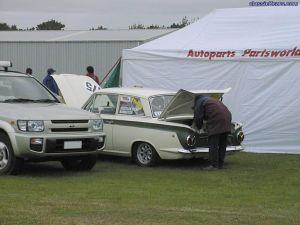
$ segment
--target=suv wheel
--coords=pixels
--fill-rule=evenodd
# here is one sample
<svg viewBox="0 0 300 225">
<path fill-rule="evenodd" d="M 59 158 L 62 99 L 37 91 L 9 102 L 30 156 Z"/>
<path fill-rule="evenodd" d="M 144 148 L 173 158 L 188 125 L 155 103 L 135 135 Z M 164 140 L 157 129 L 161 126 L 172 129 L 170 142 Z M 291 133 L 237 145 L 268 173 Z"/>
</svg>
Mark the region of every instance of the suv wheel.
<svg viewBox="0 0 300 225">
<path fill-rule="evenodd" d="M 95 155 L 87 155 L 89 156 L 75 157 L 77 158 L 72 157 L 68 158 L 63 158 L 65 159 L 61 160 L 61 163 L 66 170 L 79 171 L 87 171 L 92 169 L 95 165 L 97 161 L 97 156 Z"/>
<path fill-rule="evenodd" d="M 22 163 L 23 163 L 22 159 L 16 158 L 13 151 L 9 138 L 6 134 L 2 133 L 0 133 L 0 175 L 9 175 L 9 174 L 13 175 L 17 174 L 21 171 Z"/>
</svg>

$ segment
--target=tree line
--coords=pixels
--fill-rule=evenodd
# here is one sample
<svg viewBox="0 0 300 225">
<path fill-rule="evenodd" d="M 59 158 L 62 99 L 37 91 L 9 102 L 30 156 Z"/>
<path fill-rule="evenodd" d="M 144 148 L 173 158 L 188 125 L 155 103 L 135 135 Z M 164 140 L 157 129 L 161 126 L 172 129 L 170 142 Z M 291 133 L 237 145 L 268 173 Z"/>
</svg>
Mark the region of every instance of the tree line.
<svg viewBox="0 0 300 225">
<path fill-rule="evenodd" d="M 15 25 L 11 25 L 11 26 L 6 23 L 0 23 L 0 30 L 14 31 L 21 30 L 63 30 L 65 27 L 65 25 L 58 21 L 56 21 L 52 19 L 52 20 L 47 21 L 37 25 L 36 27 L 32 27 L 24 29 L 20 29 Z"/>
<path fill-rule="evenodd" d="M 21 29 L 16 26 L 18 25 L 9 25 L 6 23 L 1 23 L 0 21 L 0 31 L 11 31 L 30 30 L 30 31 L 37 30 L 64 30 L 65 26 L 66 25 L 62 23 L 53 19 L 48 21 L 47 21 L 40 24 L 36 25 L 36 27 L 32 27 L 24 29 Z M 182 28 L 197 20 L 198 19 L 194 19 L 191 23 L 186 16 L 182 18 L 182 20 L 176 23 L 175 22 L 173 23 L 169 26 L 160 25 L 156 24 L 148 25 L 149 26 L 142 24 L 134 24 L 129 26 L 128 28 L 131 29 L 157 29 L 178 28 Z M 88 30 L 107 30 L 107 28 L 101 25 L 95 28 L 93 27 Z"/>
</svg>

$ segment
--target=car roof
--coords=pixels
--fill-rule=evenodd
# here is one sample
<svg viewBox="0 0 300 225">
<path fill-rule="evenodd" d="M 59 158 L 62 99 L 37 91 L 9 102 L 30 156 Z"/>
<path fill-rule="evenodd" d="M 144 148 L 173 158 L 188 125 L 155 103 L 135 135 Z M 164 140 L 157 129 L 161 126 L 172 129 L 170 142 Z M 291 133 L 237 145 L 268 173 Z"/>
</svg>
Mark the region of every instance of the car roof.
<svg viewBox="0 0 300 225">
<path fill-rule="evenodd" d="M 174 95 L 176 94 L 176 92 L 171 90 L 154 89 L 138 87 L 131 87 L 133 88 L 127 87 L 122 87 L 118 88 L 105 88 L 98 91 L 96 92 L 99 93 L 109 93 L 120 94 L 137 96 L 147 98 L 151 96 L 158 95 L 163 95 L 167 94 Z"/>
</svg>

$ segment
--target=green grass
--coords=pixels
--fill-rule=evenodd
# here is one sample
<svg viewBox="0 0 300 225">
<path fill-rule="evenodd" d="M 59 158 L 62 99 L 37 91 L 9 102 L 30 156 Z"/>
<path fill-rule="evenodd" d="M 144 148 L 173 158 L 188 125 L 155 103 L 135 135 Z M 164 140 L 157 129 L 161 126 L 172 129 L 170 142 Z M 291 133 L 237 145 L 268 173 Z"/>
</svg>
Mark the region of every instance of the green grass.
<svg viewBox="0 0 300 225">
<path fill-rule="evenodd" d="M 196 160 L 173 162 L 163 162 L 160 166 L 152 168 L 142 168 L 130 163 L 128 159 L 118 158 L 106 158 L 98 161 L 97 166 L 90 172 L 80 172 L 74 173 L 64 171 L 59 163 L 50 163 L 28 164 L 20 176 L 0 176 L 0 224 L 26 225 L 31 224 L 88 224 L 171 224 L 242 225 L 300 225 L 300 155 L 259 154 L 243 153 L 227 156 L 225 170 L 209 171 L 203 171 L 204 161 Z"/>
</svg>

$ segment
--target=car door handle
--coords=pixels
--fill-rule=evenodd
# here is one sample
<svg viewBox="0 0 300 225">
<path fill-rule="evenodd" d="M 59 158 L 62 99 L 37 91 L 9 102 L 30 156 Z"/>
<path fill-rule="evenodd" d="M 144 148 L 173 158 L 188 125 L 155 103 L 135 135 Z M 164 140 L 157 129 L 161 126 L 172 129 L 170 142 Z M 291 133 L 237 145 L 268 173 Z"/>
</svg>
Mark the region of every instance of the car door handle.
<svg viewBox="0 0 300 225">
<path fill-rule="evenodd" d="M 115 122 L 112 120 L 104 120 L 104 123 L 107 124 L 113 124 Z"/>
</svg>

